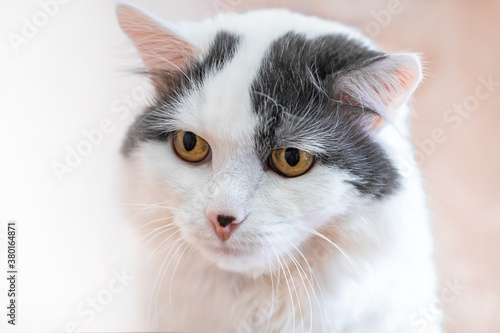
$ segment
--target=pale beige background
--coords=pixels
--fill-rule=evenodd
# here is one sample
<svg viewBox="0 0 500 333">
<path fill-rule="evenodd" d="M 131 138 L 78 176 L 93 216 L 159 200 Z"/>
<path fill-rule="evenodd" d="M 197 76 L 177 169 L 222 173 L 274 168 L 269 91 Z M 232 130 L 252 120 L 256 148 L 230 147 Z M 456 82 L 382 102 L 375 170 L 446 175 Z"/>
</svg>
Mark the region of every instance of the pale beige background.
<svg viewBox="0 0 500 333">
<path fill-rule="evenodd" d="M 115 154 L 128 121 L 115 121 L 116 130 L 70 175 L 61 183 L 57 182 L 50 163 L 64 159 L 66 145 L 75 145 L 81 138 L 81 130 L 94 128 L 124 91 L 128 91 L 135 84 L 121 75 L 117 59 L 126 40 L 116 25 L 113 0 L 73 1 L 61 6 L 57 14 L 16 53 L 7 37 L 10 32 L 20 33 L 23 17 L 29 17 L 40 10 L 37 0 L 10 2 L 2 0 L 0 4 L 0 146 L 2 154 L 0 169 L 0 220 L 15 219 L 26 224 L 23 233 L 24 278 L 22 286 L 24 327 L 51 328 L 46 331 L 62 331 L 65 324 L 75 318 L 75 310 L 80 300 L 96 292 L 89 282 L 98 279 L 97 286 L 105 284 L 110 265 L 101 259 L 108 245 L 108 238 L 116 233 L 110 218 L 104 219 L 100 213 L 107 203 L 103 198 L 104 190 L 92 175 L 97 172 L 110 172 L 109 154 Z M 372 37 L 387 51 L 407 50 L 421 53 L 426 62 L 427 76 L 414 98 L 415 115 L 412 120 L 415 143 L 421 143 L 429 139 L 436 128 L 441 129 L 447 137 L 422 158 L 421 163 L 425 176 L 436 239 L 436 257 L 442 281 L 456 281 L 467 287 L 453 302 L 445 304 L 447 332 L 500 333 L 500 86 L 486 99 L 456 129 L 442 118 L 448 109 L 474 95 L 480 77 L 492 76 L 494 81 L 500 82 L 500 0 L 400 0 L 397 13 L 392 14 L 383 24 L 377 23 L 376 14 L 391 8 L 387 1 L 377 0 L 282 1 L 272 0 L 186 0 L 182 1 L 130 0 L 168 20 L 197 19 L 216 14 L 217 9 L 240 11 L 263 7 L 283 7 L 355 25 L 362 29 L 376 25 L 381 29 Z M 88 246 L 86 240 L 91 240 L 92 248 L 83 254 L 77 248 Z M 0 284 L 2 295 L 5 285 L 1 280 Z"/>
</svg>

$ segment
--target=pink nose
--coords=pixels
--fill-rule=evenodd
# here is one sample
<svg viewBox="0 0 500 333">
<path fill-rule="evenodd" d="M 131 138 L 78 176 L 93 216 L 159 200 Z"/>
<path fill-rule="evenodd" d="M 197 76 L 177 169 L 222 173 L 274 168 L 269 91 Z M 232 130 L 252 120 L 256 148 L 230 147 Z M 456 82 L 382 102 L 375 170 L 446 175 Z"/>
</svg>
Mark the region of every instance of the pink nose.
<svg viewBox="0 0 500 333">
<path fill-rule="evenodd" d="M 221 214 L 212 213 L 208 216 L 213 225 L 214 230 L 220 240 L 223 242 L 229 239 L 232 233 L 239 225 L 239 221 L 234 216 Z"/>
</svg>

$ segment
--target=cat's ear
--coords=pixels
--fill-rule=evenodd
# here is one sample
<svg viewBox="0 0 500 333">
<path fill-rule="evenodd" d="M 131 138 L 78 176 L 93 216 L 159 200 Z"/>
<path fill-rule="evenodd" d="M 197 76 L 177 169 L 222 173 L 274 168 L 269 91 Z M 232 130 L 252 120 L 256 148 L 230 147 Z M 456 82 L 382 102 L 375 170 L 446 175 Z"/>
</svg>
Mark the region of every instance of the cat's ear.
<svg viewBox="0 0 500 333">
<path fill-rule="evenodd" d="M 149 72 L 182 70 L 193 58 L 197 54 L 197 50 L 194 46 L 184 39 L 170 30 L 163 24 L 136 8 L 125 4 L 118 4 L 116 10 L 119 23 L 122 29 L 134 44 L 141 56 Z"/>
<path fill-rule="evenodd" d="M 361 105 L 375 112 L 381 119 L 375 123 L 377 126 L 383 123 L 382 119 L 390 122 L 397 112 L 398 108 L 407 101 L 418 85 L 422 78 L 421 64 L 418 56 L 411 53 L 396 53 L 394 54 L 386 55 L 376 58 L 357 68 L 339 74 L 335 79 L 333 99 L 339 101 L 353 105 Z"/>
</svg>

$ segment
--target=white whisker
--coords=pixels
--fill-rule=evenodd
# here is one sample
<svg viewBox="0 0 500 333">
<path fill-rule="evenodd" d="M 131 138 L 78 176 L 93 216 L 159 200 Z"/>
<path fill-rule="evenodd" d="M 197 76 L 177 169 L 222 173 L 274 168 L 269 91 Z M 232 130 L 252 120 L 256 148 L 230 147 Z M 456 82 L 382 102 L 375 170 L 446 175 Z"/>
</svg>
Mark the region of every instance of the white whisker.
<svg viewBox="0 0 500 333">
<path fill-rule="evenodd" d="M 335 247 L 344 257 L 353 268 L 356 273 L 360 279 L 362 283 L 366 289 L 376 309 L 379 321 L 379 329 L 382 333 L 382 321 L 379 307 L 377 302 L 376 302 L 370 287 L 366 282 L 360 270 L 354 261 L 348 256 L 346 252 L 342 249 L 335 243 L 322 234 L 313 229 L 303 226 L 298 225 L 294 225 L 294 227 L 297 227 L 309 232 L 321 238 L 329 243 Z"/>
<path fill-rule="evenodd" d="M 314 283 L 311 283 L 310 279 L 306 277 L 309 283 L 314 294 L 315 299 L 316 299 L 322 320 L 323 330 L 326 331 L 325 317 L 327 309 L 324 297 L 321 286 L 318 280 L 307 259 L 300 249 L 291 242 L 289 240 L 289 243 L 300 255 L 308 267 L 311 278 L 315 278 L 314 279 L 318 287 L 322 300 L 323 305 L 323 309 L 321 306 L 314 287 Z M 305 275 L 305 271 L 303 269 L 304 273 Z"/>
<path fill-rule="evenodd" d="M 304 280 L 302 276 L 301 270 L 303 271 L 306 278 L 309 281 L 306 274 L 304 270 L 303 270 L 301 266 L 295 258 L 290 252 L 290 251 L 286 250 L 286 253 L 290 258 L 295 265 L 299 274 L 301 280 L 305 291 L 307 295 L 309 303 L 310 311 L 310 325 L 309 332 L 312 333 L 313 313 L 313 307 L 309 292 Z M 313 288 L 310 282 L 309 283 L 312 289 Z M 302 327 L 303 325 L 303 319 L 302 321 Z"/>
<path fill-rule="evenodd" d="M 286 273 L 281 262 L 280 257 L 273 245 L 271 244 L 275 253 L 280 267 L 283 272 L 284 276 L 287 286 L 289 293 L 290 298 L 292 306 L 292 317 L 293 333 L 295 330 L 295 321 L 296 323 L 295 314 L 295 307 L 293 297 L 290 286 L 288 282 L 288 278 L 286 277 Z"/>
</svg>

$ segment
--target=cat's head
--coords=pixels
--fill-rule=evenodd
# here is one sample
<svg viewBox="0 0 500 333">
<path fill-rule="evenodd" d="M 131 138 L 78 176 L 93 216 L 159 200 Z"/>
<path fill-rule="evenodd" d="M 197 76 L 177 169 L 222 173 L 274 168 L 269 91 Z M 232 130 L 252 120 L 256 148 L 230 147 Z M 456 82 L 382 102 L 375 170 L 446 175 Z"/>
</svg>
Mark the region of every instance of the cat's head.
<svg viewBox="0 0 500 333">
<path fill-rule="evenodd" d="M 156 201 L 171 207 L 182 238 L 193 245 L 207 258 L 225 269 L 243 271 L 258 267 L 265 267 L 312 237 L 312 233 L 335 219 L 355 212 L 360 205 L 369 205 L 396 194 L 401 185 L 401 176 L 379 135 L 384 125 L 413 92 L 422 75 L 417 56 L 408 53 L 386 54 L 379 52 L 355 31 L 338 24 L 282 11 L 261 11 L 240 15 L 224 15 L 187 29 L 189 37 L 182 37 L 137 9 L 122 5 L 117 8 L 120 25 L 139 51 L 155 88 L 154 102 L 141 114 L 131 128 L 123 148 L 125 156 L 137 163 L 141 178 L 150 179 L 151 192 L 158 193 Z"/>
</svg>

